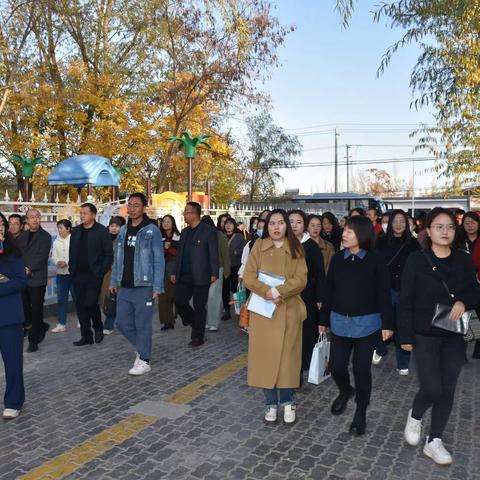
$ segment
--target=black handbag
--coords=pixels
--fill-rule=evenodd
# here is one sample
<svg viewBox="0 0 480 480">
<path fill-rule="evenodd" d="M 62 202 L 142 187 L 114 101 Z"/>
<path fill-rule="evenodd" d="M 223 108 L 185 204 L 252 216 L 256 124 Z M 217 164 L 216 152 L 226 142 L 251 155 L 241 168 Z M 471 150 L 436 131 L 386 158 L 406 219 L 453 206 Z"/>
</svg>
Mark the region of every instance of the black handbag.
<svg viewBox="0 0 480 480">
<path fill-rule="evenodd" d="M 103 312 L 106 316 L 110 316 L 112 317 L 116 316 L 117 295 L 109 292 L 110 293 L 105 294 L 103 303 L 102 308 Z"/>
<path fill-rule="evenodd" d="M 452 309 L 452 305 L 447 305 L 438 303 L 435 307 L 435 311 L 431 322 L 432 326 L 456 333 L 462 335 L 466 335 L 469 329 L 469 324 L 472 311 L 465 311 L 463 315 L 456 321 L 450 319 L 450 314 Z M 441 279 L 442 284 L 447 293 L 452 299 L 454 297 L 445 281 Z M 437 268 L 433 263 L 426 253 L 422 251 L 423 254 L 432 268 L 435 273 Z"/>
</svg>

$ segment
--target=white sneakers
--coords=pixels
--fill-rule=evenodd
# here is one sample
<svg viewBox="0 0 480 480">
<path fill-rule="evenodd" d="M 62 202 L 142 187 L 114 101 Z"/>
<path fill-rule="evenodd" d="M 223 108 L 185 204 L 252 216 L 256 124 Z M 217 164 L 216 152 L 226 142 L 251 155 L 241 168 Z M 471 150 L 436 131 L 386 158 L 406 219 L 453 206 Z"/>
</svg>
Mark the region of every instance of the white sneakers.
<svg viewBox="0 0 480 480">
<path fill-rule="evenodd" d="M 423 451 L 423 453 L 436 463 L 440 465 L 448 465 L 452 463 L 452 456 L 445 448 L 440 438 L 434 438 L 430 443 L 428 436 Z M 422 421 L 414 419 L 411 415 L 413 411 L 410 409 L 408 414 L 407 421 L 404 432 L 404 436 L 407 443 L 412 446 L 416 446 L 419 445 L 421 438 L 421 431 Z"/>
<path fill-rule="evenodd" d="M 291 424 L 295 422 L 296 418 L 296 406 L 292 404 L 288 404 L 290 405 L 285 405 L 284 410 L 284 423 L 289 424 Z"/>
<path fill-rule="evenodd" d="M 421 435 L 421 431 L 422 421 L 414 419 L 411 415 L 412 415 L 412 409 L 410 409 L 408 413 L 407 421 L 404 432 L 404 436 L 407 443 L 412 446 L 416 446 L 420 443 Z"/>
<path fill-rule="evenodd" d="M 409 374 L 409 369 L 397 369 L 398 374 L 401 376 L 408 376 Z"/>
<path fill-rule="evenodd" d="M 66 326 L 61 324 L 57 324 L 56 327 L 51 330 L 52 333 L 57 333 L 66 332 Z"/>
<path fill-rule="evenodd" d="M 218 331 L 218 327 L 214 326 L 210 326 L 209 328 L 208 326 L 208 330 L 212 332 L 214 332 Z"/>
<path fill-rule="evenodd" d="M 289 405 L 285 405 L 284 410 L 284 417 L 283 419 L 285 424 L 293 424 L 296 419 L 296 406 L 291 404 Z M 269 406 L 266 411 L 265 416 L 265 421 L 268 423 L 273 423 L 277 421 L 278 408 L 276 407 Z"/>
<path fill-rule="evenodd" d="M 430 458 L 436 463 L 440 465 L 448 465 L 452 463 L 452 459 L 451 455 L 445 448 L 440 438 L 434 438 L 430 443 L 428 436 L 423 451 L 423 453 Z"/>
<path fill-rule="evenodd" d="M 3 419 L 8 420 L 14 419 L 18 417 L 20 412 L 20 410 L 5 408 L 3 412 Z"/>
<path fill-rule="evenodd" d="M 272 423 L 277 421 L 277 408 L 275 407 L 268 407 L 265 414 L 265 421 L 269 423 Z"/>
<path fill-rule="evenodd" d="M 377 354 L 376 351 L 374 351 L 372 359 L 372 364 L 375 365 L 379 365 L 383 357 Z"/>
<path fill-rule="evenodd" d="M 114 332 L 113 331 L 113 330 L 104 329 L 103 332 L 104 335 L 109 335 Z"/>
<path fill-rule="evenodd" d="M 151 367 L 150 364 L 143 360 L 141 360 L 139 355 L 137 352 L 136 357 L 133 366 L 129 371 L 129 374 L 134 376 L 138 376 L 142 375 L 151 371 Z"/>
</svg>

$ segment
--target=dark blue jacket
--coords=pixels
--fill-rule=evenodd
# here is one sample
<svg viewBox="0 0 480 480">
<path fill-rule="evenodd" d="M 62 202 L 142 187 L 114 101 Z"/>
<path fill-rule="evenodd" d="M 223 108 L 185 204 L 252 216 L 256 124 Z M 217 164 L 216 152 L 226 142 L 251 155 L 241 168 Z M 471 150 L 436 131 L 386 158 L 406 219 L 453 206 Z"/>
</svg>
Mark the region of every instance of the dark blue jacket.
<svg viewBox="0 0 480 480">
<path fill-rule="evenodd" d="M 21 295 L 21 291 L 27 287 L 27 280 L 23 258 L 13 255 L 5 257 L 0 254 L 0 273 L 6 276 L 9 280 L 4 283 L 0 283 L 0 327 L 16 324 L 21 324 L 24 320 L 24 315 Z"/>
</svg>

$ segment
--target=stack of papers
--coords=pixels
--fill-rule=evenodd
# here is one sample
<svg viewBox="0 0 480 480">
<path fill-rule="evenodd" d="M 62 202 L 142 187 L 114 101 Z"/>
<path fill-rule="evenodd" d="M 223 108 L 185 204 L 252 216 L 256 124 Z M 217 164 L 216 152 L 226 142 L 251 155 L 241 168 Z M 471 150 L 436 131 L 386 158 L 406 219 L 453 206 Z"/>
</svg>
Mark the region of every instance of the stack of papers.
<svg viewBox="0 0 480 480">
<path fill-rule="evenodd" d="M 252 293 L 249 300 L 248 306 L 248 310 L 255 313 L 268 318 L 272 318 L 275 310 L 276 306 L 271 300 L 267 300 L 256 294 Z M 271 287 L 277 287 L 284 284 L 286 279 L 284 277 L 269 273 L 260 271 L 258 276 L 258 280 L 267 285 Z"/>
</svg>

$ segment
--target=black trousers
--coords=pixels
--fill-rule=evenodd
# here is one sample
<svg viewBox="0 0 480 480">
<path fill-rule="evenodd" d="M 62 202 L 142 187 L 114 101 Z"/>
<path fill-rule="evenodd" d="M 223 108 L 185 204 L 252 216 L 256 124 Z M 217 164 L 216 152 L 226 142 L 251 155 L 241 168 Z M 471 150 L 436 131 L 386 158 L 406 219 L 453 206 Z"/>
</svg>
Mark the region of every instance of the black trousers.
<svg viewBox="0 0 480 480">
<path fill-rule="evenodd" d="M 206 307 L 210 285 L 194 285 L 192 278 L 182 278 L 175 286 L 175 303 L 178 312 L 184 323 L 192 326 L 191 339 L 195 339 L 204 340 L 206 321 Z M 190 300 L 193 296 L 193 310 L 190 304 Z"/>
<path fill-rule="evenodd" d="M 368 336 L 359 338 L 354 338 L 339 336 L 331 333 L 330 367 L 332 376 L 340 392 L 348 392 L 350 388 L 350 378 L 348 370 L 351 355 L 353 350 L 353 360 L 352 362 L 356 394 L 355 401 L 360 405 L 367 406 L 370 401 L 372 383 L 371 366 L 372 358 L 378 336 L 378 331 L 377 331 Z"/>
<path fill-rule="evenodd" d="M 465 361 L 466 343 L 460 335 L 454 335 L 439 337 L 416 335 L 414 350 L 414 355 L 420 388 L 413 402 L 412 414 L 413 418 L 420 420 L 429 408 L 432 407 L 431 416 L 430 438 L 441 438 L 449 418 L 452 409 L 457 381 L 463 365 Z"/>
<path fill-rule="evenodd" d="M 238 279 L 239 281 L 238 272 L 241 266 L 232 266 L 230 275 L 223 281 L 222 288 L 222 296 L 224 308 L 225 311 L 230 311 L 230 294 L 236 292 L 238 287 Z"/>
<path fill-rule="evenodd" d="M 81 337 L 89 339 L 93 338 L 92 327 L 96 331 L 103 331 L 103 325 L 101 317 L 101 313 L 99 303 L 99 299 L 102 281 L 90 273 L 82 272 L 78 272 L 73 279 L 73 287 L 75 295 L 75 299 L 77 314 L 81 328 Z"/>
<path fill-rule="evenodd" d="M 44 333 L 48 329 L 48 325 L 43 320 L 43 309 L 46 286 L 31 287 L 29 286 L 22 292 L 22 296 L 25 319 L 25 326 L 31 326 L 28 337 L 29 343 L 39 343 Z"/>
</svg>

